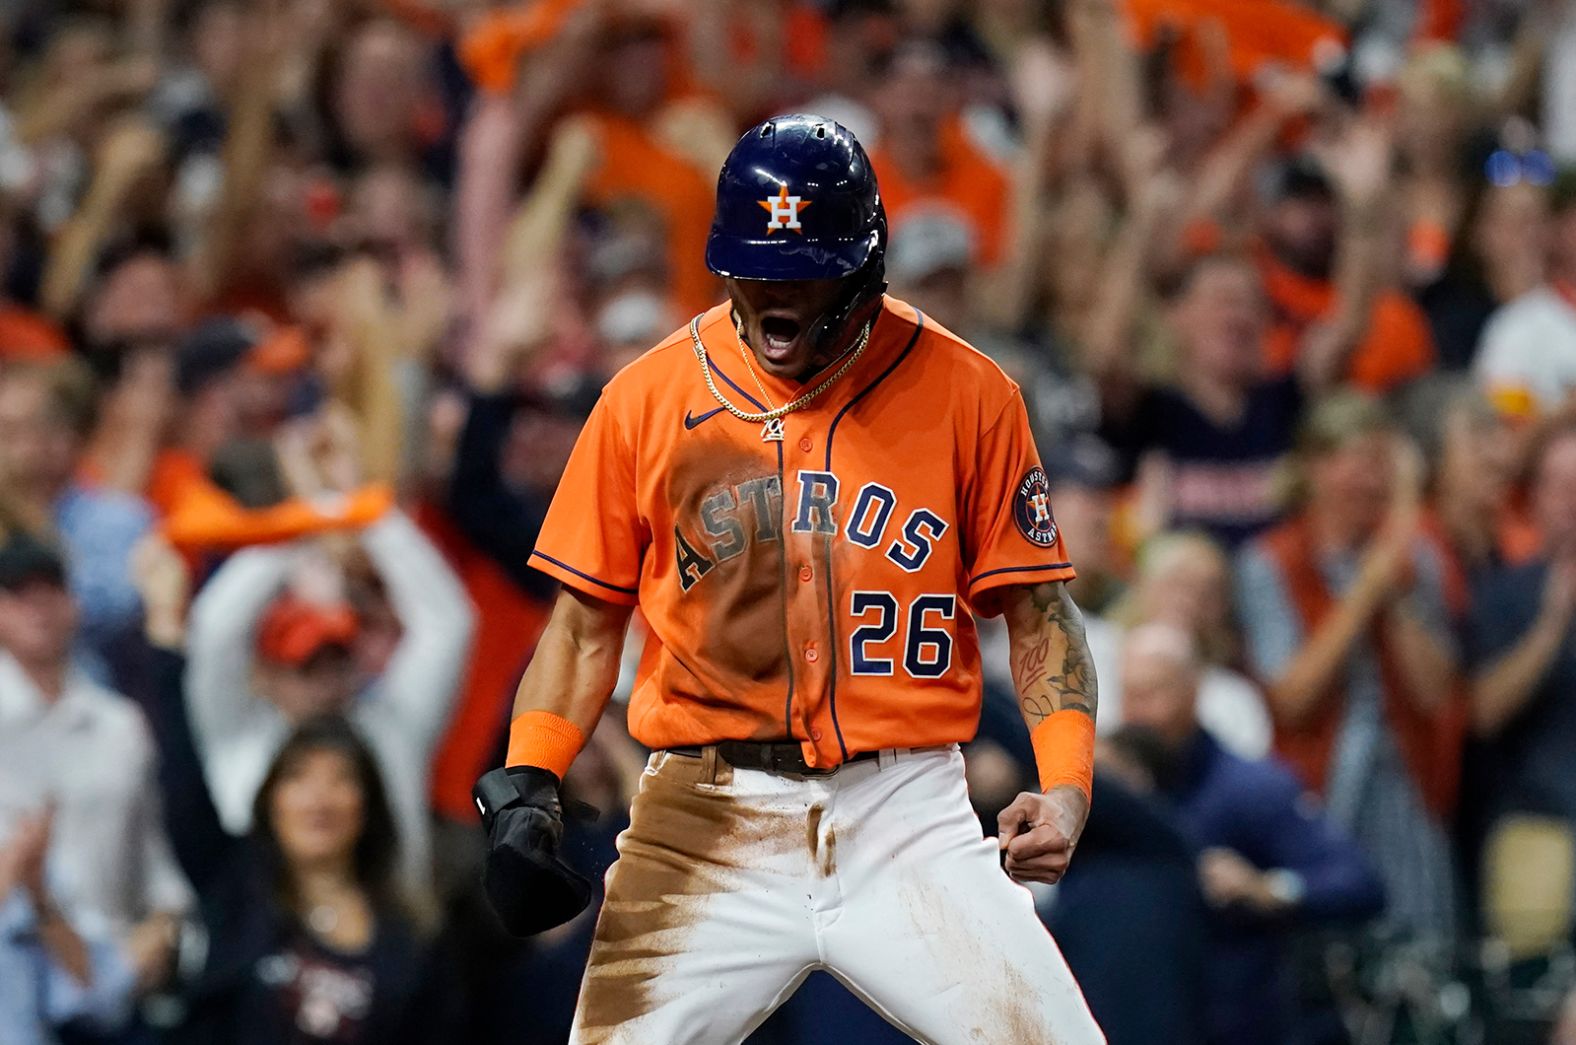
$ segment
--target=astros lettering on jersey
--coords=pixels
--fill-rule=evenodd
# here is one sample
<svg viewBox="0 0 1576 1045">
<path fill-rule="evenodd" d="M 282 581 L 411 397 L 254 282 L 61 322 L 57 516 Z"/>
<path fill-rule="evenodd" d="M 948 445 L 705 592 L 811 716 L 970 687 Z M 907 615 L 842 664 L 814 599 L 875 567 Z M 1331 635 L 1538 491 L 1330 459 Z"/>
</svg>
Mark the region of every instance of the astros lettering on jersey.
<svg viewBox="0 0 1576 1045">
<path fill-rule="evenodd" d="M 828 393 L 784 418 L 782 441 L 762 441 L 761 426 L 733 417 L 706 391 L 688 329 L 676 333 L 611 379 L 578 440 L 532 556 L 533 565 L 594 598 L 641 606 L 650 628 L 631 699 L 628 728 L 636 739 L 652 748 L 699 745 L 726 739 L 798 739 L 810 766 L 833 767 L 857 751 L 966 742 L 977 728 L 981 688 L 978 644 L 969 604 L 997 586 L 1071 579 L 1074 575 L 1055 523 L 1019 389 L 993 362 L 901 301 L 885 297 L 866 350 Z M 718 305 L 699 318 L 699 334 L 720 390 L 745 410 L 766 411 L 741 353 L 728 305 Z M 773 402 L 787 402 L 825 377 L 813 374 L 800 385 L 758 373 Z M 788 229 L 803 206 L 786 193 L 766 209 Z"/>
</svg>

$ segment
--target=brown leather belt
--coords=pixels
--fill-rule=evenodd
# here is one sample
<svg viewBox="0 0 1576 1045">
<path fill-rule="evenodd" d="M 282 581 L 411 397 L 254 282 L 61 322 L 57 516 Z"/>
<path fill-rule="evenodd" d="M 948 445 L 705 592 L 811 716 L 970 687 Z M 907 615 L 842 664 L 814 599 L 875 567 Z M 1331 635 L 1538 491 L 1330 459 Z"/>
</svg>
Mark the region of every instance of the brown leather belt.
<svg viewBox="0 0 1576 1045">
<path fill-rule="evenodd" d="M 828 775 L 837 771 L 842 765 L 877 759 L 880 752 L 866 751 L 850 755 L 846 761 L 837 766 L 819 768 L 810 766 L 805 762 L 799 741 L 722 741 L 714 745 L 720 758 L 734 768 L 763 770 L 768 772 L 791 775 Z M 667 748 L 670 752 L 689 757 L 702 757 L 702 748 L 697 746 Z"/>
</svg>

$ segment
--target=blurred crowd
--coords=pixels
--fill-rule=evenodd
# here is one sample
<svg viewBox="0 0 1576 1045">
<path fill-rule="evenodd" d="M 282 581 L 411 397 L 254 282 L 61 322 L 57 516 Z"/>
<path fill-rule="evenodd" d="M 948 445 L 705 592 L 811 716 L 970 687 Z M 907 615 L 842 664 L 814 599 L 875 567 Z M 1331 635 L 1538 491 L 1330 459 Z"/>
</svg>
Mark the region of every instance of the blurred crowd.
<svg viewBox="0 0 1576 1045">
<path fill-rule="evenodd" d="M 739 131 L 773 112 L 816 111 L 850 127 L 871 153 L 891 222 L 890 289 L 993 357 L 1025 388 L 1101 681 L 1094 810 L 1070 876 L 1035 897 L 1113 1043 L 1576 1042 L 1576 2 L 1542 0 L 7 0 L 0 2 L 0 1043 L 548 1043 L 566 1038 L 594 915 L 526 943 L 504 936 L 477 893 L 481 840 L 468 790 L 501 756 L 512 694 L 554 590 L 524 564 L 578 428 L 609 375 L 722 295 L 701 262 L 717 169 Z M 565 784 L 602 817 L 569 825 L 570 860 L 593 877 L 605 869 L 644 761 L 615 704 Z M 987 702 L 969 776 L 983 824 L 1034 776 L 1000 631 L 986 630 Z M 751 1039 L 767 1044 L 896 1040 L 896 1032 L 820 973 Z"/>
</svg>

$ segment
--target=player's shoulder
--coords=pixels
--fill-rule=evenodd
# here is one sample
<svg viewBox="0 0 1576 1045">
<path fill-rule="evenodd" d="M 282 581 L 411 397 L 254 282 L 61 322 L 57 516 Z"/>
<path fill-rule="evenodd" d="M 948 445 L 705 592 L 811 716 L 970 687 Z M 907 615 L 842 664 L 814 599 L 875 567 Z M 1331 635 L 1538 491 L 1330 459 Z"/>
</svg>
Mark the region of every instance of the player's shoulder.
<svg viewBox="0 0 1576 1045">
<path fill-rule="evenodd" d="M 949 388 L 953 395 L 985 405 L 1002 405 L 1019 393 L 1019 386 L 996 361 L 930 316 L 898 298 L 887 296 L 884 309 L 904 342 L 912 341 L 916 359 L 927 376 Z"/>
</svg>

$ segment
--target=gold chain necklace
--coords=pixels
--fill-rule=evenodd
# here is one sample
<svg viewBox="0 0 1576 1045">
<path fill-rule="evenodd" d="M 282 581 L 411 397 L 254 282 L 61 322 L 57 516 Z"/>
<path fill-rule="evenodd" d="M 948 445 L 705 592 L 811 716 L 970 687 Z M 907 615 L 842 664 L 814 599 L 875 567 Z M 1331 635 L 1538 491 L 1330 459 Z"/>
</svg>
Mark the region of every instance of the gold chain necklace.
<svg viewBox="0 0 1576 1045">
<path fill-rule="evenodd" d="M 802 408 L 818 397 L 842 377 L 860 357 L 868 344 L 872 321 L 867 321 L 862 328 L 855 345 L 842 365 L 822 383 L 807 393 L 779 407 L 756 413 L 744 411 L 724 397 L 716 385 L 699 331 L 700 314 L 691 320 L 690 332 L 693 348 L 699 362 L 707 389 L 718 403 L 732 415 L 746 422 L 762 424 L 762 440 L 781 442 L 784 438 L 784 428 L 781 419 L 790 413 Z"/>
</svg>

